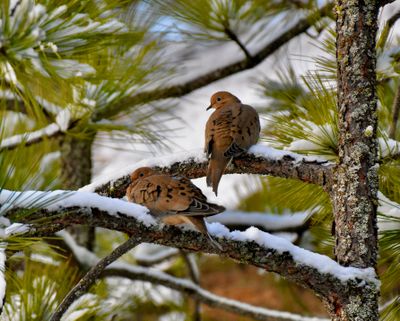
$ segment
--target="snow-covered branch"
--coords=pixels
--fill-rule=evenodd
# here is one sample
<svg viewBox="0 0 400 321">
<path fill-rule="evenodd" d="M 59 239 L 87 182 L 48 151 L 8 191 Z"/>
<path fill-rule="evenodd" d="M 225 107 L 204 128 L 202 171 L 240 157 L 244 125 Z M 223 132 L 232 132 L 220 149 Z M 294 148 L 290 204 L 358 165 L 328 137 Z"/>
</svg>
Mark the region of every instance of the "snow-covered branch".
<svg viewBox="0 0 400 321">
<path fill-rule="evenodd" d="M 294 38 L 307 30 L 322 18 L 331 15 L 333 4 L 330 1 L 319 10 L 301 19 L 290 28 L 286 30 L 270 42 L 249 57 L 243 59 L 234 63 L 218 68 L 207 73 L 190 80 L 185 83 L 163 88 L 159 88 L 152 90 L 141 92 L 135 95 L 122 100 L 118 104 L 114 105 L 110 108 L 98 111 L 93 117 L 95 121 L 100 119 L 109 117 L 118 113 L 124 110 L 129 106 L 133 106 L 147 102 L 159 100 L 174 97 L 179 97 L 187 94 L 197 89 L 216 81 L 245 70 L 250 69 L 258 65 L 277 50 Z"/>
<path fill-rule="evenodd" d="M 210 306 L 223 309 L 241 315 L 250 317 L 256 320 L 281 321 L 287 320 L 298 321 L 327 321 L 327 319 L 314 317 L 308 317 L 290 313 L 258 307 L 220 296 L 214 294 L 202 288 L 191 281 L 175 277 L 153 268 L 145 268 L 121 262 L 114 262 L 105 269 L 102 274 L 103 277 L 122 277 L 134 280 L 140 280 L 162 285 L 181 292 Z M 70 235 L 63 231 L 58 233 L 69 247 L 75 258 L 79 262 L 88 269 L 100 260 L 96 255 L 85 248 L 78 245 Z"/>
<path fill-rule="evenodd" d="M 207 218 L 207 222 L 218 222 L 225 225 L 234 227 L 241 226 L 246 227 L 255 226 L 269 232 L 289 232 L 294 231 L 294 232 L 302 230 L 307 224 L 308 218 L 312 216 L 312 212 L 301 212 L 290 214 L 284 214 L 280 215 L 254 212 L 244 212 L 228 210 L 220 214 Z"/>
<path fill-rule="evenodd" d="M 94 265 L 90 269 L 85 275 L 72 289 L 62 301 L 52 316 L 51 315 L 50 321 L 60 321 L 63 315 L 73 303 L 77 299 L 88 291 L 93 284 L 94 284 L 106 267 L 119 258 L 138 244 L 138 240 L 134 237 L 132 237 L 126 241 L 115 249 L 108 255 L 100 260 Z"/>
<path fill-rule="evenodd" d="M 5 150 L 11 150 L 16 148 L 22 144 L 25 146 L 34 145 L 32 144 L 38 143 L 46 139 L 54 138 L 62 134 L 67 130 L 70 124 L 70 112 L 67 110 L 62 110 L 56 117 L 56 122 L 52 123 L 45 127 L 38 130 L 17 135 L 3 139 L 0 143 L 0 151 Z"/>
<path fill-rule="evenodd" d="M 33 204 L 29 205 L 25 198 L 32 200 L 32 192 L 16 193 L 10 195 L 9 191 L 2 190 L 0 194 L 0 205 L 7 218 L 14 222 L 29 224 L 23 236 L 48 236 L 73 224 L 78 224 L 105 228 L 124 232 L 134 237 L 139 242 L 147 242 L 176 247 L 188 251 L 213 253 L 261 268 L 267 271 L 275 272 L 307 288 L 311 289 L 326 302 L 334 299 L 336 303 L 346 299 L 349 292 L 355 293 L 360 290 L 360 284 L 368 284 L 369 288 L 378 286 L 378 282 L 373 268 L 363 269 L 342 266 L 326 256 L 311 252 L 296 246 L 284 239 L 269 234 L 252 227 L 243 232 L 235 231 L 231 232 L 224 226 L 218 223 L 207 224 L 210 234 L 221 244 L 221 250 L 215 248 L 203 234 L 190 230 L 185 230 L 172 226 L 162 226 L 149 214 L 147 209 L 139 205 L 115 199 L 100 196 L 94 193 L 80 192 L 72 192 L 46 206 L 39 208 Z M 47 203 L 55 196 L 51 193 L 42 192 L 41 201 Z M 63 195 L 59 190 L 56 196 Z M 22 210 L 25 215 L 19 215 Z"/>
<path fill-rule="evenodd" d="M 6 138 L 1 141 L 0 146 L 0 150 L 11 150 L 16 148 L 22 144 L 25 146 L 34 145 L 32 144 L 38 143 L 46 139 L 52 138 L 57 136 L 61 134 L 62 132 L 60 128 L 57 124 L 53 123 L 39 130 L 34 131 Z"/>
<path fill-rule="evenodd" d="M 326 161 L 317 157 L 300 155 L 289 151 L 278 150 L 261 144 L 258 144 L 251 147 L 248 153 L 234 159 L 231 166 L 226 169 L 226 173 L 231 174 L 237 173 L 242 174 L 249 174 L 270 175 L 279 177 L 296 179 L 321 186 L 329 190 L 332 184 L 332 171 L 334 164 Z M 183 175 L 189 178 L 198 178 L 206 175 L 207 161 L 205 154 L 200 150 L 148 159 L 139 162 L 128 168 L 126 168 L 112 176 L 102 177 L 91 184 L 80 189 L 84 191 L 96 192 L 103 195 L 120 198 L 124 196 L 127 187 L 130 182 L 130 173 L 136 169 L 143 166 L 147 166 L 156 168 L 162 172 L 177 175 Z"/>
</svg>

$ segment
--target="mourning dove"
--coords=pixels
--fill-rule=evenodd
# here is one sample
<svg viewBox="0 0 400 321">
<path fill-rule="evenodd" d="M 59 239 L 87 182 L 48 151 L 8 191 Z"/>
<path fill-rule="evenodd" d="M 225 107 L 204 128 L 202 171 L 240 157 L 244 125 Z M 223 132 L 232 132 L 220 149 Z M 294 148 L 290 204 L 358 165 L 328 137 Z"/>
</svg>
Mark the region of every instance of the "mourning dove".
<svg viewBox="0 0 400 321">
<path fill-rule="evenodd" d="M 198 187 L 196 187 L 188 178 L 167 175 L 159 173 L 148 167 L 142 167 L 134 171 L 131 175 L 131 182 L 127 189 L 126 194 L 128 201 L 140 204 L 146 206 L 152 214 L 161 219 L 162 223 L 173 225 L 179 225 L 188 223 L 192 225 L 199 231 L 207 235 L 211 240 L 213 245 L 220 248 L 219 244 L 209 235 L 204 221 L 204 217 L 217 214 L 225 210 L 225 207 L 207 202 L 207 198 Z"/>
<path fill-rule="evenodd" d="M 218 186 L 225 169 L 232 158 L 238 156 L 247 150 L 258 141 L 260 132 L 260 123 L 258 114 L 254 108 L 248 105 L 244 105 L 237 97 L 226 91 L 220 91 L 212 95 L 211 100 L 211 105 L 206 109 L 214 108 L 216 109 L 209 118 L 206 125 L 205 134 L 205 152 L 209 158 L 209 162 L 207 172 L 207 185 L 212 187 L 217 196 Z"/>
</svg>

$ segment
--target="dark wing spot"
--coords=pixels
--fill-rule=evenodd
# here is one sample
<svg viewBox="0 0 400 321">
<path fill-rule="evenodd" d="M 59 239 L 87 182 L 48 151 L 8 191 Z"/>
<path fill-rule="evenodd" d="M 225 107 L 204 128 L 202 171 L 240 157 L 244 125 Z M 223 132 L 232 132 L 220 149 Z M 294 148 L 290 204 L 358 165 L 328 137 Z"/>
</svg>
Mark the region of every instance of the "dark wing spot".
<svg viewBox="0 0 400 321">
<path fill-rule="evenodd" d="M 157 193 L 157 198 L 160 196 L 161 192 L 161 186 L 157 185 L 156 191 Z"/>
<path fill-rule="evenodd" d="M 247 132 L 249 136 L 251 136 L 251 132 L 249 127 L 247 127 Z"/>
<path fill-rule="evenodd" d="M 179 190 L 185 190 L 185 187 L 181 187 L 183 186 L 179 187 Z"/>
<path fill-rule="evenodd" d="M 244 140 L 244 136 L 243 135 L 241 136 L 242 140 Z"/>
<path fill-rule="evenodd" d="M 185 196 L 186 196 L 186 193 L 182 192 L 181 191 L 180 195 Z"/>
<path fill-rule="evenodd" d="M 172 196 L 171 194 L 167 194 L 167 198 L 170 198 L 171 200 Z"/>
<path fill-rule="evenodd" d="M 241 136 L 242 133 L 242 130 L 240 128 L 238 132 Z"/>
<path fill-rule="evenodd" d="M 165 201 L 168 203 L 171 201 L 168 199 Z"/>
</svg>

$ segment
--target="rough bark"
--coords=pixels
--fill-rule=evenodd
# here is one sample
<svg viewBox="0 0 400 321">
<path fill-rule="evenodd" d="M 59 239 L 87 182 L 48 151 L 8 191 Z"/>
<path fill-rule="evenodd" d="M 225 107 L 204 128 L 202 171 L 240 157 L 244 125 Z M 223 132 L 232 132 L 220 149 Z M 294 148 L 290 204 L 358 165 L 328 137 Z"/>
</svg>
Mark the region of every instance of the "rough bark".
<svg viewBox="0 0 400 321">
<path fill-rule="evenodd" d="M 377 251 L 377 227 L 376 223 L 378 178 L 376 130 L 377 130 L 377 119 L 376 112 L 377 104 L 375 88 L 376 84 L 375 68 L 376 64 L 375 49 L 375 39 L 377 31 L 377 16 L 380 2 L 369 0 L 364 1 L 358 0 L 345 1 L 337 0 L 336 10 L 338 94 L 339 124 L 339 162 L 335 170 L 335 182 L 331 192 L 335 221 L 335 237 L 336 241 L 335 254 L 338 262 L 343 265 L 363 268 L 376 267 Z M 332 300 L 330 309 L 334 320 L 378 320 L 378 304 L 379 288 L 362 287 L 358 291 L 350 292 L 346 302 L 338 304 Z"/>
<path fill-rule="evenodd" d="M 162 285 L 178 291 L 205 304 L 237 314 L 241 316 L 247 316 L 255 320 L 266 321 L 328 321 L 328 318 L 309 317 L 301 315 L 259 307 L 213 294 L 192 281 L 172 276 L 159 270 L 137 266 L 122 262 L 116 262 L 110 265 L 101 273 L 100 277 L 118 277 L 130 279 L 135 281 L 140 280 Z M 87 270 L 93 267 L 96 261 L 100 261 L 94 253 L 80 247 L 78 253 L 76 244 L 73 244 L 65 232 L 60 232 L 59 236 L 65 240 L 65 244 L 73 254 L 75 259 Z M 86 258 L 91 256 L 91 261 Z"/>
<path fill-rule="evenodd" d="M 65 135 L 60 141 L 61 163 L 61 176 L 62 188 L 70 190 L 75 190 L 90 183 L 92 172 L 92 146 L 94 137 L 77 138 L 73 136 Z M 85 226 L 71 226 L 67 229 L 75 238 L 79 244 L 91 250 L 93 249 L 95 236 L 95 231 L 93 227 Z"/>
<path fill-rule="evenodd" d="M 334 164 L 322 160 L 321 162 L 309 160 L 305 156 L 302 161 L 299 161 L 289 154 L 278 160 L 273 158 L 256 156 L 252 154 L 245 154 L 234 159 L 231 166 L 226 169 L 225 174 L 249 174 L 270 175 L 285 178 L 298 179 L 304 182 L 318 185 L 329 191 L 333 183 L 332 171 Z M 200 162 L 190 157 L 169 166 L 154 166 L 154 168 L 164 173 L 178 175 L 183 175 L 191 179 L 202 177 L 206 175 L 207 164 L 206 160 Z M 112 180 L 95 188 L 95 192 L 101 195 L 117 198 L 123 197 L 130 182 L 129 174 Z M 159 162 L 162 163 L 162 158 Z"/>
<path fill-rule="evenodd" d="M 359 297 L 362 292 L 375 293 L 377 286 L 375 277 L 368 271 L 369 277 L 354 277 L 347 280 L 342 280 L 336 275 L 321 271 L 312 265 L 307 264 L 293 257 L 289 251 L 279 251 L 267 245 L 260 245 L 252 241 L 241 241 L 228 238 L 218 238 L 218 242 L 221 246 L 221 251 L 211 244 L 207 236 L 196 231 L 188 230 L 183 230 L 174 226 L 145 225 L 141 222 L 123 213 L 110 215 L 107 211 L 94 207 L 65 207 L 53 212 L 46 210 L 39 210 L 29 215 L 21 215 L 21 209 L 12 209 L 6 216 L 11 220 L 30 224 L 30 231 L 22 235 L 26 237 L 41 237 L 48 236 L 73 224 L 90 225 L 120 231 L 135 237 L 138 243 L 146 242 L 175 247 L 186 251 L 212 253 L 261 268 L 270 272 L 275 272 L 288 279 L 306 288 L 310 289 L 327 304 L 334 312 L 341 307 L 358 303 L 354 301 L 348 302 L 352 298 L 359 300 L 368 298 Z"/>
</svg>

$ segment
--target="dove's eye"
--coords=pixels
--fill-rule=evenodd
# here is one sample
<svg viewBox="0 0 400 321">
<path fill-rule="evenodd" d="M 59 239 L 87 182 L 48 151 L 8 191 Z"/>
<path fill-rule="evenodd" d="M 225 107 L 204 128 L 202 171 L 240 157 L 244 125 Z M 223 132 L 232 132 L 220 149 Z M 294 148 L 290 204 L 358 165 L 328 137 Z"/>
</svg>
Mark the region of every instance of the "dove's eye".
<svg viewBox="0 0 400 321">
<path fill-rule="evenodd" d="M 217 101 L 221 101 L 221 97 L 217 97 Z"/>
<path fill-rule="evenodd" d="M 138 176 L 143 177 L 144 175 L 144 173 L 140 173 L 140 175 Z"/>
</svg>

